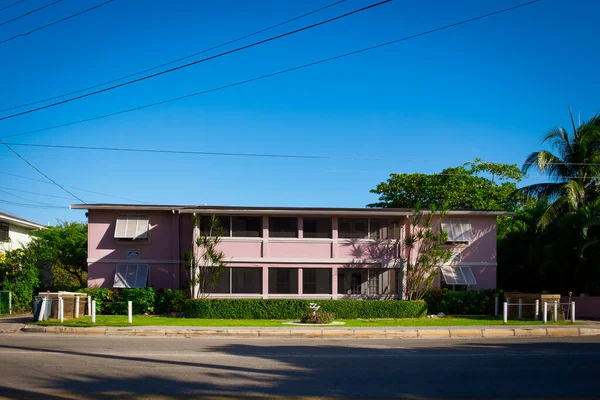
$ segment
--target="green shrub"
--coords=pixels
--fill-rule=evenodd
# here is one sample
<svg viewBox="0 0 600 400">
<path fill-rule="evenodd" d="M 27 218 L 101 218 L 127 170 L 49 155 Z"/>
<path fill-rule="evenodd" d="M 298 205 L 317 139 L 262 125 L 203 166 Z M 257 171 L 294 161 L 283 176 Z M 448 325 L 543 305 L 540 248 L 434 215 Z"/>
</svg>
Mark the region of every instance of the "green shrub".
<svg viewBox="0 0 600 400">
<path fill-rule="evenodd" d="M 12 293 L 12 302 L 13 312 L 22 312 L 31 309 L 34 292 L 39 283 L 39 272 L 35 263 L 35 259 L 31 257 L 31 254 L 19 249 L 4 252 L 0 252 L 0 290 L 9 291 Z"/>
<path fill-rule="evenodd" d="M 328 324 L 334 321 L 335 315 L 332 313 L 322 312 L 318 311 L 314 313 L 313 312 L 309 312 L 303 316 L 299 321 L 303 323 L 314 324 Z"/>
<path fill-rule="evenodd" d="M 454 291 L 447 289 L 431 290 L 426 293 L 424 299 L 427 304 L 429 313 L 436 314 L 440 312 L 451 315 L 489 315 L 494 313 L 494 299 L 497 295 L 501 304 L 503 301 L 503 292 L 500 290 L 478 290 Z"/>
<path fill-rule="evenodd" d="M 100 288 L 82 289 L 78 292 L 88 294 L 92 299 L 96 301 L 96 313 L 103 315 L 123 315 L 127 314 L 127 301 L 132 301 L 133 314 L 150 314 L 154 313 L 156 296 L 155 290 L 150 287 L 145 288 L 136 288 L 120 289 Z"/>
<path fill-rule="evenodd" d="M 183 311 L 186 317 L 193 318 L 234 319 L 294 319 L 299 318 L 307 312 L 307 306 L 316 301 L 310 300 L 276 299 L 197 299 L 184 302 Z M 320 311 L 334 314 L 338 318 L 346 319 L 367 318 L 412 318 L 425 316 L 427 312 L 426 303 L 421 301 L 385 300 L 320 300 L 316 303 L 321 306 Z"/>
<path fill-rule="evenodd" d="M 184 302 L 189 298 L 188 291 L 184 290 L 179 290 L 167 289 L 165 290 L 161 290 L 156 292 L 156 296 L 155 311 L 158 314 L 164 314 L 172 312 L 182 312 Z"/>
</svg>

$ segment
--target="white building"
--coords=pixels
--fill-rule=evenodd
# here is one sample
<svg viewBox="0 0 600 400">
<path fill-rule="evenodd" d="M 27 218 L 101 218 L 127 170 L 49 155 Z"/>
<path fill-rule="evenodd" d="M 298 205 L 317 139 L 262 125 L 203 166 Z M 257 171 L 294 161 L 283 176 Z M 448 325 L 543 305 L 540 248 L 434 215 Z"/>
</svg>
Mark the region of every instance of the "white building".
<svg viewBox="0 0 600 400">
<path fill-rule="evenodd" d="M 0 212 L 0 251 L 5 251 L 17 249 L 25 247 L 31 240 L 29 232 L 33 230 L 37 230 L 42 228 L 45 226 L 12 215 Z"/>
</svg>

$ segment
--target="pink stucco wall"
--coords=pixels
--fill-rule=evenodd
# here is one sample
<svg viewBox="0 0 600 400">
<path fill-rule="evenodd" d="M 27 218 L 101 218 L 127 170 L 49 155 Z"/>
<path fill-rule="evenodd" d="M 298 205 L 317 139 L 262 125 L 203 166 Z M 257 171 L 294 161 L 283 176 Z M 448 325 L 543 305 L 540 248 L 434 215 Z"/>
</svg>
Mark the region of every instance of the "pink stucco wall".
<svg viewBox="0 0 600 400">
<path fill-rule="evenodd" d="M 90 210 L 88 230 L 89 286 L 112 286 L 116 264 L 125 262 L 126 250 L 133 248 L 141 250 L 141 260 L 131 261 L 150 264 L 150 285 L 159 288 L 178 288 L 185 285 L 187 278 L 181 265 L 182 254 L 192 250 L 192 215 L 166 211 L 143 211 L 139 213 L 149 214 L 151 227 L 148 242 L 121 242 L 113 238 L 118 210 Z M 263 238 L 223 238 L 220 248 L 225 254 L 231 267 L 254 266 L 308 268 L 381 267 L 380 260 L 396 260 L 401 253 L 403 239 L 384 241 L 337 239 L 337 221 L 334 217 L 332 239 L 290 239 L 268 238 L 268 224 L 263 223 Z M 471 266 L 478 282 L 477 288 L 494 288 L 496 284 L 496 240 L 495 217 L 469 216 L 460 217 L 471 220 L 475 241 L 469 246 L 456 246 L 451 250 L 462 253 L 462 264 Z"/>
<path fill-rule="evenodd" d="M 570 300 L 575 302 L 575 313 L 576 319 L 585 318 L 600 319 L 600 296 L 585 296 L 583 297 L 572 297 Z M 561 303 L 569 303 L 569 297 L 564 295 L 561 299 Z"/>
</svg>

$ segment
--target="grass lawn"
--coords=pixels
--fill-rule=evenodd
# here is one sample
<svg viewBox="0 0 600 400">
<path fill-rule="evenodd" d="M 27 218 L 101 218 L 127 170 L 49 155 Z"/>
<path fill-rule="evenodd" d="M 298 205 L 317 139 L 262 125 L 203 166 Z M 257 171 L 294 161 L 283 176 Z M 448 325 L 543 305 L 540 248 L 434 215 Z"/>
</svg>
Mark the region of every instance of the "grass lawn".
<svg viewBox="0 0 600 400">
<path fill-rule="evenodd" d="M 448 326 L 471 326 L 494 325 L 503 325 L 503 320 L 487 317 L 446 317 L 438 319 L 419 318 L 409 319 L 365 319 L 335 320 L 345 322 L 345 325 L 331 326 L 332 327 L 423 327 Z M 220 319 L 197 319 L 175 318 L 152 316 L 134 316 L 132 326 L 157 326 L 208 327 L 290 327 L 290 325 L 283 325 L 282 323 L 290 320 Z M 129 327 L 126 316 L 96 316 L 96 326 Z M 66 320 L 62 325 L 70 327 L 92 327 L 91 316 L 76 319 Z M 507 325 L 541 325 L 542 321 L 527 321 L 509 320 Z M 48 320 L 50 321 L 32 322 L 32 324 L 48 326 L 56 326 L 61 325 L 57 320 Z M 549 321 L 548 325 L 559 324 L 572 324 L 568 321 L 560 321 L 555 323 Z"/>
</svg>

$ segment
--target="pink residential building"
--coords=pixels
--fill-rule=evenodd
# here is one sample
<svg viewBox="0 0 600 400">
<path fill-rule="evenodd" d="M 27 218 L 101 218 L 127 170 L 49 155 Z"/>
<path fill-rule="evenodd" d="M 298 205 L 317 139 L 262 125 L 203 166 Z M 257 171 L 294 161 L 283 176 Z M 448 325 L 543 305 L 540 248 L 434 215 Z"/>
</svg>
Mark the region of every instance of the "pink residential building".
<svg viewBox="0 0 600 400">
<path fill-rule="evenodd" d="M 200 217 L 218 216 L 226 233 L 220 245 L 226 256 L 227 265 L 210 297 L 274 298 L 403 298 L 403 262 L 408 253 L 402 241 L 410 230 L 408 218 L 414 211 L 410 209 L 192 206 L 191 206 L 102 204 L 82 204 L 70 208 L 88 210 L 88 287 L 140 287 L 151 286 L 157 289 L 177 289 L 186 287 L 187 275 L 182 263 L 184 252 L 193 251 L 194 228 L 192 215 Z M 452 252 L 452 260 L 446 265 L 441 265 L 437 285 L 485 289 L 496 288 L 496 217 L 506 213 L 490 211 L 457 210 L 449 212 L 440 225 L 448 234 L 448 247 Z"/>
</svg>

